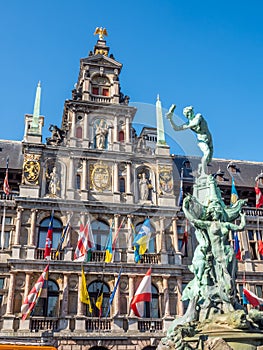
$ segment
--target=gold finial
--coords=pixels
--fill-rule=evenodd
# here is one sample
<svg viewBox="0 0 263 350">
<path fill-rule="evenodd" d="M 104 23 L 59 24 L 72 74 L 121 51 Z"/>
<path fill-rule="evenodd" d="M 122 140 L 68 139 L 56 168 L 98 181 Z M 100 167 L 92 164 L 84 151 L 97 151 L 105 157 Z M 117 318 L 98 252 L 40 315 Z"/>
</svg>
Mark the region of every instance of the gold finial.
<svg viewBox="0 0 263 350">
<path fill-rule="evenodd" d="M 104 36 L 108 36 L 108 34 L 106 28 L 98 27 L 95 29 L 94 35 L 99 35 L 99 40 L 103 40 L 104 38 Z"/>
</svg>

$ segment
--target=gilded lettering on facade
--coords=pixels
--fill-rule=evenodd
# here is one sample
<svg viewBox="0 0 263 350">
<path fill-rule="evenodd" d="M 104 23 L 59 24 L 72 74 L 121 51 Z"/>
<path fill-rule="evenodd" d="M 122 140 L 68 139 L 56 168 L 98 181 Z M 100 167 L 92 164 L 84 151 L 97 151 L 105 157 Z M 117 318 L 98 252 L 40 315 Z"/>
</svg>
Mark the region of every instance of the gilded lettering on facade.
<svg viewBox="0 0 263 350">
<path fill-rule="evenodd" d="M 164 193 L 171 193 L 173 189 L 173 181 L 172 172 L 172 168 L 168 166 L 160 166 L 159 169 L 159 184 L 160 190 Z"/>
<path fill-rule="evenodd" d="M 24 155 L 23 172 L 23 183 L 25 184 L 29 184 L 34 185 L 38 184 L 38 181 L 40 173 L 40 155 L 30 154 L 26 154 Z"/>
<path fill-rule="evenodd" d="M 111 178 L 110 167 L 106 165 L 102 162 L 101 161 L 97 163 L 92 165 L 90 169 L 91 187 L 91 189 L 94 189 L 101 192 L 105 190 L 110 189 L 111 185 Z"/>
</svg>

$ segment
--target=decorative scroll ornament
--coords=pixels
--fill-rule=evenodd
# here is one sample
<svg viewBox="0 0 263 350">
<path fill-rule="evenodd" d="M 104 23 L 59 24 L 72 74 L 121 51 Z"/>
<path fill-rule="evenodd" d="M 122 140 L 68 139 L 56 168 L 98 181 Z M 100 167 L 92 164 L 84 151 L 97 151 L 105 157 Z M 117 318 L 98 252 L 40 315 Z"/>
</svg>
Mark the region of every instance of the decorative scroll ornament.
<svg viewBox="0 0 263 350">
<path fill-rule="evenodd" d="M 90 169 L 91 175 L 91 181 L 92 189 L 94 189 L 101 192 L 105 190 L 110 189 L 111 185 L 111 178 L 110 167 L 106 165 L 102 162 L 101 161 L 97 163 L 92 165 Z"/>
<path fill-rule="evenodd" d="M 167 166 L 160 166 L 159 169 L 159 184 L 160 190 L 164 193 L 171 193 L 173 189 L 173 181 L 172 172 L 172 168 Z"/>
<path fill-rule="evenodd" d="M 40 155 L 30 154 L 26 154 L 24 155 L 23 172 L 23 182 L 24 184 L 37 185 L 40 173 Z"/>
</svg>

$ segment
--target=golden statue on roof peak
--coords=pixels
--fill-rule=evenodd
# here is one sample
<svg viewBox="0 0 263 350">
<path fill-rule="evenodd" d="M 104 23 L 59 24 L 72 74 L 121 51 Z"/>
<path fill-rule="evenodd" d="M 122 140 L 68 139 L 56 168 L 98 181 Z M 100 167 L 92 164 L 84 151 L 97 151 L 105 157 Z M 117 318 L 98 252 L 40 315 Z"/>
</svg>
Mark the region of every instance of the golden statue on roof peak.
<svg viewBox="0 0 263 350">
<path fill-rule="evenodd" d="M 98 27 L 95 29 L 94 35 L 99 35 L 99 40 L 104 40 L 104 36 L 108 36 L 108 34 L 106 28 Z"/>
</svg>

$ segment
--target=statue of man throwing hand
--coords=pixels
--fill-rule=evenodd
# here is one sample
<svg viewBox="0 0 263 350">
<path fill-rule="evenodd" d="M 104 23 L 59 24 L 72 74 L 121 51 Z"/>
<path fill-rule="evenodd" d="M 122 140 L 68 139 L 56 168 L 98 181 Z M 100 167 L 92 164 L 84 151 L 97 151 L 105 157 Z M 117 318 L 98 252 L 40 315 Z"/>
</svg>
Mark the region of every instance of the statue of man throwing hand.
<svg viewBox="0 0 263 350">
<path fill-rule="evenodd" d="M 199 113 L 195 115 L 194 110 L 192 106 L 185 107 L 183 110 L 183 113 L 188 120 L 189 121 L 181 125 L 176 125 L 172 119 L 174 110 L 175 110 L 176 106 L 172 105 L 166 115 L 167 118 L 170 122 L 174 130 L 177 131 L 188 129 L 193 130 L 197 135 L 198 145 L 202 152 L 203 152 L 203 156 L 201 160 L 201 173 L 207 173 L 207 166 L 210 162 L 212 158 L 213 154 L 213 146 L 212 137 L 208 128 L 207 123 L 203 116 Z"/>
</svg>

